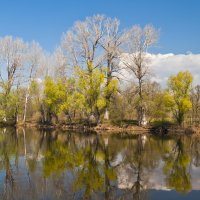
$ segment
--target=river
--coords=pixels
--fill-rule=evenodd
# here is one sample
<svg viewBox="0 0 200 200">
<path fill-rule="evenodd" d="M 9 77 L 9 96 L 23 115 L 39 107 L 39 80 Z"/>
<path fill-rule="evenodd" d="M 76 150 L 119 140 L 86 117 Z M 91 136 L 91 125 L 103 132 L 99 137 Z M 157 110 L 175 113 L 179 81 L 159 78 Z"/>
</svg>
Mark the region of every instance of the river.
<svg viewBox="0 0 200 200">
<path fill-rule="evenodd" d="M 0 199 L 4 200 L 31 200 L 94 199 L 117 199 L 158 200 L 185 199 L 196 200 L 200 198 L 200 137 L 188 136 L 172 136 L 158 137 L 151 135 L 131 135 L 126 133 L 112 134 L 100 134 L 81 132 L 83 133 L 38 130 L 34 129 L 5 129 L 0 129 Z"/>
</svg>

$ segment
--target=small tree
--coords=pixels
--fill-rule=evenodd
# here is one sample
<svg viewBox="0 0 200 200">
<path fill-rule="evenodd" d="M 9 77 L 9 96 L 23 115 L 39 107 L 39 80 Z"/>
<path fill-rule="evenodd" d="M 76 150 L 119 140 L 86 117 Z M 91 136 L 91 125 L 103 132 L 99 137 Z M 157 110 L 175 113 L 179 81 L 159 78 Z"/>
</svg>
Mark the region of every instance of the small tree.
<svg viewBox="0 0 200 200">
<path fill-rule="evenodd" d="M 55 116 L 57 121 L 57 115 L 59 110 L 60 96 L 60 91 L 58 89 L 57 85 L 53 80 L 51 77 L 46 77 L 44 84 L 44 103 L 46 110 L 46 121 L 47 123 L 51 123 L 52 121 L 52 117 Z"/>
<path fill-rule="evenodd" d="M 167 109 L 164 102 L 164 93 L 161 88 L 160 84 L 156 82 L 153 82 L 149 81 L 148 84 L 146 84 L 145 88 L 144 99 L 147 106 L 146 112 L 148 119 L 149 122 L 158 121 L 164 121 L 167 119 L 168 115 Z"/>
<path fill-rule="evenodd" d="M 189 110 L 192 106 L 192 104 L 189 96 L 192 84 L 193 78 L 190 72 L 186 71 L 184 72 L 180 72 L 176 75 L 173 75 L 169 78 L 168 83 L 168 90 L 165 95 L 165 100 L 166 106 L 170 108 L 178 124 L 181 125 L 183 124 L 185 115 Z"/>
<path fill-rule="evenodd" d="M 100 116 L 102 112 L 106 105 L 106 101 L 104 93 L 105 91 L 104 85 L 105 85 L 104 73 L 102 73 L 98 68 L 94 69 L 92 74 L 88 73 L 87 70 L 82 70 L 79 68 L 77 68 L 78 82 L 78 88 L 79 98 L 81 97 L 82 106 L 83 108 L 83 112 L 88 118 L 88 120 L 92 116 L 94 117 L 96 122 L 98 123 L 100 119 Z"/>
</svg>

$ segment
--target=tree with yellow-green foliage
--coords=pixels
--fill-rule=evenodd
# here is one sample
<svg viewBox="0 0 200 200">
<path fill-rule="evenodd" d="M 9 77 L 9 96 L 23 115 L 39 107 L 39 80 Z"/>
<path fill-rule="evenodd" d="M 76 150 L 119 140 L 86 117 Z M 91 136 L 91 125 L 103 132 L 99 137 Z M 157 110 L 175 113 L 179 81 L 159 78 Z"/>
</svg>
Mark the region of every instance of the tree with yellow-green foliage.
<svg viewBox="0 0 200 200">
<path fill-rule="evenodd" d="M 114 93 L 117 91 L 118 81 L 114 79 L 107 85 L 106 82 L 105 75 L 104 71 L 97 68 L 93 69 L 90 73 L 87 69 L 85 70 L 81 69 L 80 67 L 76 67 L 76 79 L 71 78 L 64 80 L 59 80 L 55 81 L 50 77 L 46 77 L 44 84 L 44 98 L 43 100 L 45 109 L 46 117 L 46 121 L 51 123 L 53 116 L 58 122 L 58 114 L 63 113 L 70 119 L 70 122 L 72 122 L 72 117 L 71 119 L 72 113 L 78 112 L 80 116 L 88 121 L 92 118 L 94 123 L 99 123 L 101 115 L 104 111 L 107 104 L 106 99 L 106 95 Z"/>
<path fill-rule="evenodd" d="M 98 123 L 101 115 L 105 109 L 107 103 L 106 99 L 107 95 L 113 93 L 117 91 L 118 82 L 114 79 L 107 85 L 106 83 L 104 71 L 97 68 L 93 69 L 92 73 L 89 73 L 88 70 L 82 70 L 81 68 L 77 68 L 76 73 L 78 77 L 77 86 L 79 97 L 80 99 L 81 97 L 81 103 L 79 103 L 79 107 L 80 106 L 82 102 L 82 109 L 84 114 L 88 119 L 92 116 L 95 118 L 95 122 Z"/>
<path fill-rule="evenodd" d="M 191 73 L 188 71 L 183 71 L 185 72 L 180 72 L 176 75 L 172 75 L 168 80 L 168 89 L 165 95 L 165 98 L 164 98 L 166 106 L 172 111 L 175 118 L 179 125 L 183 125 L 182 124 L 184 121 L 185 114 L 191 109 L 192 105 L 191 101 L 189 96 L 192 85 L 193 78 Z"/>
<path fill-rule="evenodd" d="M 70 111 L 75 107 L 73 106 L 78 106 L 78 103 L 81 98 L 82 97 L 79 97 L 75 91 L 74 86 L 75 88 L 75 82 L 72 78 L 70 79 L 64 80 L 66 81 L 60 80 L 55 81 L 50 77 L 46 77 L 44 85 L 44 103 L 46 110 L 47 119 L 46 121 L 51 123 L 52 117 L 55 117 L 57 122 L 58 120 L 58 114 L 62 112 L 66 115 L 67 115 L 71 122 Z"/>
</svg>

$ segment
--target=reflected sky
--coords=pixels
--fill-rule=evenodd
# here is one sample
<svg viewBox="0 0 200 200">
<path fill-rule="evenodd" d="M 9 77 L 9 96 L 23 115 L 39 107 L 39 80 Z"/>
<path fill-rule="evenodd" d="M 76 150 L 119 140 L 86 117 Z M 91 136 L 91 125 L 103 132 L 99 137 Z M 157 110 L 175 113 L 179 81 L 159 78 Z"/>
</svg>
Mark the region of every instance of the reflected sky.
<svg viewBox="0 0 200 200">
<path fill-rule="evenodd" d="M 153 136 L 120 134 L 98 135 L 94 133 L 81 133 L 50 131 L 40 131 L 33 129 L 21 129 L 0 129 L 0 199 L 51 199 L 136 199 L 140 200 L 145 199 L 199 199 L 200 193 L 200 138 L 183 136 L 175 137 L 168 137 L 161 138 Z"/>
</svg>

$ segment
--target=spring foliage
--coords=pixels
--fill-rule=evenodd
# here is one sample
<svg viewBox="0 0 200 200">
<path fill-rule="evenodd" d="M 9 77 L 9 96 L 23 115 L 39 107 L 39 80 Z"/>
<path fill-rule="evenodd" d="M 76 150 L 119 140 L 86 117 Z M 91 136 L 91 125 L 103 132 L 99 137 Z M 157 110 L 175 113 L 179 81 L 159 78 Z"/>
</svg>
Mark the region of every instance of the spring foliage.
<svg viewBox="0 0 200 200">
<path fill-rule="evenodd" d="M 171 76 L 168 81 L 168 90 L 165 94 L 165 105 L 171 109 L 173 113 L 175 118 L 180 125 L 183 123 L 185 115 L 189 110 L 192 106 L 192 104 L 190 98 L 190 93 L 192 85 L 193 78 L 190 72 L 186 71 L 184 72 L 180 72 L 176 75 Z"/>
</svg>

